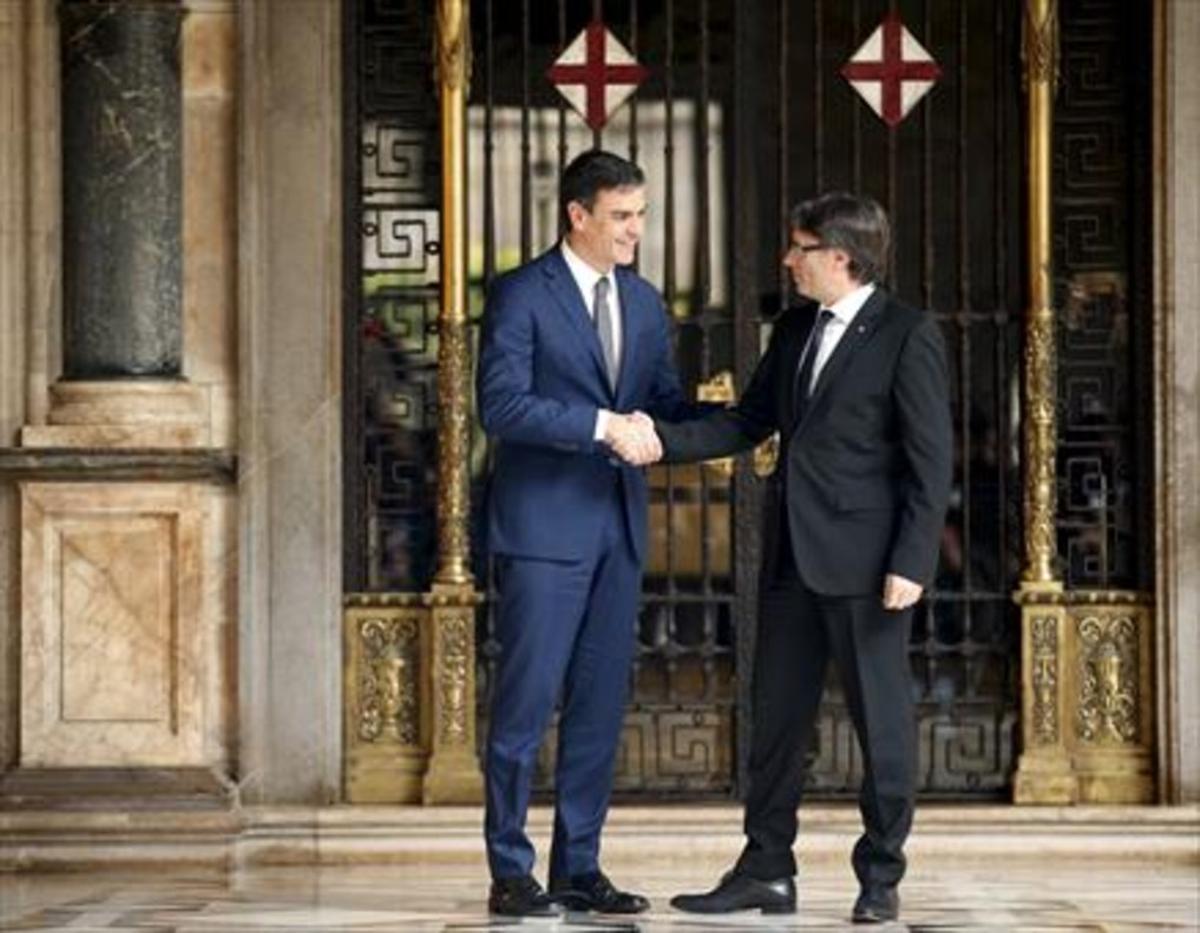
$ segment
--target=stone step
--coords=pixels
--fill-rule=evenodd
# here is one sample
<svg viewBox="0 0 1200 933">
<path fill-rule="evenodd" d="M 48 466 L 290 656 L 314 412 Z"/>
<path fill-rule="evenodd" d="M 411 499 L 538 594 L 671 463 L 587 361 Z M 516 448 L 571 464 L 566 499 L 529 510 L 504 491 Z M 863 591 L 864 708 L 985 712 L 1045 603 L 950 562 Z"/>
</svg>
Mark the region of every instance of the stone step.
<svg viewBox="0 0 1200 933">
<path fill-rule="evenodd" d="M 0 813 L 0 871 L 35 869 L 87 869 L 172 863 L 223 870 L 259 865 L 384 863 L 413 864 L 456 864 L 485 871 L 482 842 L 482 810 L 477 807 L 332 806 L 328 807 L 247 807 L 230 811 L 13 811 Z M 933 805 L 918 807 L 916 825 L 907 850 L 913 862 L 979 862 L 1075 859 L 1200 864 L 1200 807 L 1042 807 Z M 693 863 L 713 871 L 733 860 L 741 846 L 741 809 L 734 804 L 701 805 L 617 806 L 611 810 L 602 845 L 605 859 L 629 865 Z M 857 808 L 848 805 L 815 805 L 802 809 L 797 853 L 802 862 L 845 861 L 860 830 Z M 553 816 L 548 807 L 535 807 L 530 813 L 529 832 L 544 860 Z"/>
</svg>

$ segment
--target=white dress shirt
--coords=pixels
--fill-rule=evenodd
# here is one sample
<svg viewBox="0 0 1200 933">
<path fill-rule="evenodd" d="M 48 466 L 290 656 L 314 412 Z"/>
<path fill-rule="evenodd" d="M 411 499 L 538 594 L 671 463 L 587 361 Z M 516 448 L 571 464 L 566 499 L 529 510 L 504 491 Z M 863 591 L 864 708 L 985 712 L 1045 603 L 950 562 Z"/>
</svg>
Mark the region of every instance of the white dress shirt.
<svg viewBox="0 0 1200 933">
<path fill-rule="evenodd" d="M 609 281 L 608 300 L 613 328 L 613 342 L 614 352 L 618 360 L 621 358 L 622 339 L 620 301 L 614 269 L 610 269 L 607 274 L 602 274 L 575 253 L 569 246 L 565 236 L 560 243 L 564 259 L 580 291 L 589 316 L 595 325 L 594 317 L 595 289 L 600 278 L 605 278 Z M 599 409 L 593 435 L 595 441 L 603 440 L 607 429 L 607 423 L 611 413 L 605 409 Z"/>
<path fill-rule="evenodd" d="M 820 346 L 816 348 L 816 356 L 813 363 L 809 392 L 815 387 L 821 371 L 834 352 L 838 344 L 863 306 L 876 288 L 874 284 L 866 284 L 848 293 L 828 308 L 834 316 L 825 324 Z"/>
</svg>

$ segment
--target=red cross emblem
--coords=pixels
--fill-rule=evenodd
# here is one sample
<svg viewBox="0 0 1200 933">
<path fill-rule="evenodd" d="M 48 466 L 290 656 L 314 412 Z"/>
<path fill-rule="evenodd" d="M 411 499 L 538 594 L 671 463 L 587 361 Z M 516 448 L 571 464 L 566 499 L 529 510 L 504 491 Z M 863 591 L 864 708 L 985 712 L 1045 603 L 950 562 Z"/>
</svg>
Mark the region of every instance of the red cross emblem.
<svg viewBox="0 0 1200 933">
<path fill-rule="evenodd" d="M 941 70 L 928 52 L 912 35 L 894 13 L 889 14 L 843 67 L 840 73 L 891 128 L 898 125 L 941 76 Z"/>
<path fill-rule="evenodd" d="M 547 77 L 594 131 L 600 130 L 614 111 L 619 108 L 649 74 L 605 26 L 601 21 L 595 20 L 577 35 L 548 70 Z"/>
</svg>

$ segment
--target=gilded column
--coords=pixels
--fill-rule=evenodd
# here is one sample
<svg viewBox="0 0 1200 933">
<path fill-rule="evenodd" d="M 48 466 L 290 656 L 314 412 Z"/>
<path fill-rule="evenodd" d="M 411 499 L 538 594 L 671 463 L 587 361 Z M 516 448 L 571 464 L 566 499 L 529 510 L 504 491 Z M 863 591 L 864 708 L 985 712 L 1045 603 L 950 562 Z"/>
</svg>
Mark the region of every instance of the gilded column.
<svg viewBox="0 0 1200 933">
<path fill-rule="evenodd" d="M 469 344 L 467 334 L 466 282 L 467 266 L 465 102 L 469 80 L 470 35 L 467 0 L 437 0 L 436 76 L 440 97 L 442 156 L 442 291 L 439 317 L 438 378 L 439 425 L 438 566 L 430 599 L 430 629 L 426 647 L 428 667 L 432 675 L 430 755 L 422 796 L 425 803 L 477 802 L 482 796 L 482 784 L 475 752 L 475 607 L 478 601 L 469 564 L 468 529 L 469 497 Z"/>
<path fill-rule="evenodd" d="M 439 320 L 438 376 L 439 436 L 438 539 L 439 557 L 435 583 L 457 586 L 472 586 L 467 544 L 469 435 L 468 430 L 468 388 L 469 358 L 466 315 L 466 264 L 465 100 L 469 66 L 469 28 L 465 0 L 439 0 L 437 8 L 437 79 L 440 95 L 442 158 L 442 218 L 441 263 L 442 287 Z"/>
<path fill-rule="evenodd" d="M 1024 0 L 1023 61 L 1027 108 L 1027 263 L 1030 275 L 1024 365 L 1024 414 L 1025 512 L 1024 569 L 1016 600 L 1022 607 L 1022 696 L 1023 750 L 1014 787 L 1015 800 L 1022 803 L 1070 803 L 1077 792 L 1064 732 L 1064 699 L 1069 693 L 1069 670 L 1065 661 L 1066 619 L 1061 599 L 1062 585 L 1055 573 L 1056 447 L 1056 378 L 1055 315 L 1053 305 L 1051 206 L 1053 102 L 1058 73 L 1058 35 L 1057 0 Z"/>
</svg>

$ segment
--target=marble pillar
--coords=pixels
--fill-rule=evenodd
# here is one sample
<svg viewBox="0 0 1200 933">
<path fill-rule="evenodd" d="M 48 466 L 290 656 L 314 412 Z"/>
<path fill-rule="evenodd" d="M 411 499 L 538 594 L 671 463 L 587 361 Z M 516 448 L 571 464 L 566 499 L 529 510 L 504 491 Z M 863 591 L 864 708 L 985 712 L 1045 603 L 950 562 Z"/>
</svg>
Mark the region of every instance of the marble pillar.
<svg viewBox="0 0 1200 933">
<path fill-rule="evenodd" d="M 322 803 L 340 798 L 342 731 L 342 657 L 339 623 L 342 613 L 342 470 L 341 457 L 342 211 L 341 4 L 318 0 L 257 0 L 238 4 L 242 83 L 239 96 L 239 399 L 239 489 L 243 554 L 239 584 L 239 776 L 243 801 Z"/>
<path fill-rule="evenodd" d="M 1162 799 L 1174 803 L 1200 803 L 1200 635 L 1200 410 L 1196 404 L 1200 394 L 1200 180 L 1195 169 L 1195 154 L 1200 144 L 1200 66 L 1193 51 L 1200 42 L 1200 5 L 1192 0 L 1162 0 L 1159 6 L 1157 54 L 1158 100 L 1156 134 L 1156 192 L 1158 281 L 1156 325 L 1157 499 L 1158 630 L 1159 760 Z"/>
<path fill-rule="evenodd" d="M 82 4 L 54 0 L 0 2 L 0 117 L 11 100 L 18 145 L 0 138 L 0 235 L 17 237 L 2 261 L 18 271 L 0 285 L 0 421 L 7 433 L 0 446 L 0 796 L 8 805 L 82 798 L 228 799 L 234 767 L 237 544 L 235 473 L 237 354 L 236 285 L 237 275 L 235 86 L 237 33 L 235 0 L 128 0 Z"/>
<path fill-rule="evenodd" d="M 61 5 L 62 81 L 64 331 L 63 353 L 64 379 L 75 381 L 135 377 L 177 377 L 181 371 L 182 345 L 181 280 L 181 191 L 182 103 L 180 88 L 180 33 L 183 10 L 178 2 L 136 3 L 123 0 L 101 3 L 67 0 Z"/>
</svg>

